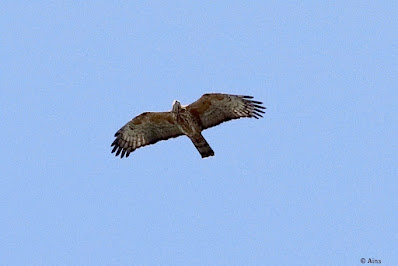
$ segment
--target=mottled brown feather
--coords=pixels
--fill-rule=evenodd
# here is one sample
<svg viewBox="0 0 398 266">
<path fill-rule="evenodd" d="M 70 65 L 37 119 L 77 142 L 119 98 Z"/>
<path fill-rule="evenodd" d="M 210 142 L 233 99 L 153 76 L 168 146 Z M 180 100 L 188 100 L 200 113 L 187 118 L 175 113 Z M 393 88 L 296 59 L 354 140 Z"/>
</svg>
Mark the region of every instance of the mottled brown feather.
<svg viewBox="0 0 398 266">
<path fill-rule="evenodd" d="M 116 157 L 120 154 L 122 159 L 124 156 L 128 157 L 131 152 L 138 148 L 155 143 L 159 141 L 177 137 L 183 135 L 179 128 L 175 123 L 170 112 L 145 112 L 130 121 L 115 133 L 116 138 L 112 144 L 113 148 L 112 153 L 116 151 Z"/>
<path fill-rule="evenodd" d="M 266 109 L 265 107 L 261 106 L 262 102 L 250 100 L 253 96 L 233 95 L 217 93 L 210 94 L 205 94 L 199 99 L 185 108 L 190 112 L 201 122 L 202 129 L 206 129 L 227 121 L 244 117 L 251 117 L 258 118 L 263 116 L 259 113 L 265 113 L 262 109 Z"/>
</svg>

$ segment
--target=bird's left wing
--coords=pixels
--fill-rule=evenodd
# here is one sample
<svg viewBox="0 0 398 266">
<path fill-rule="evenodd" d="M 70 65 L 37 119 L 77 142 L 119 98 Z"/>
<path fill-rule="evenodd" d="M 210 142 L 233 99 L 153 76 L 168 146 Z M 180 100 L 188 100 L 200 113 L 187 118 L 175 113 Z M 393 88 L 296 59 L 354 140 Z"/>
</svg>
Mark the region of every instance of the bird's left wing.
<svg viewBox="0 0 398 266">
<path fill-rule="evenodd" d="M 112 144 L 113 148 L 112 153 L 116 151 L 116 157 L 120 154 L 122 159 L 126 154 L 126 157 L 137 148 L 155 143 L 159 141 L 177 137 L 183 135 L 183 134 L 175 122 L 170 112 L 145 112 L 130 121 L 115 133 L 116 138 Z"/>
<path fill-rule="evenodd" d="M 235 95 L 218 93 L 208 93 L 210 94 L 205 94 L 195 102 L 187 106 L 186 109 L 200 121 L 203 129 L 215 126 L 219 124 L 233 119 L 237 119 L 245 117 L 253 117 L 257 119 L 262 116 L 261 113 L 264 113 L 263 109 L 267 109 L 261 105 L 263 102 L 252 100 L 252 96 Z"/>
</svg>

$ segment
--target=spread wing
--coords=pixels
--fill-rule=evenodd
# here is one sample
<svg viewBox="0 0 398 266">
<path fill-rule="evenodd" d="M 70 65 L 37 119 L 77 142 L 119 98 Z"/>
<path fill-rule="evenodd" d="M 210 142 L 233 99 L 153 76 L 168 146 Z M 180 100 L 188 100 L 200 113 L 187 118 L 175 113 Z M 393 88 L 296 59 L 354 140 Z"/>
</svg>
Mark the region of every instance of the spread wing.
<svg viewBox="0 0 398 266">
<path fill-rule="evenodd" d="M 265 112 L 261 110 L 267 108 L 261 106 L 262 102 L 251 100 L 254 97 L 250 96 L 234 95 L 215 93 L 211 94 L 205 94 L 195 102 L 187 106 L 186 109 L 194 115 L 202 123 L 202 129 L 205 129 L 233 119 L 238 119 L 244 117 L 253 117 L 257 119 L 263 116 L 260 114 Z"/>
<path fill-rule="evenodd" d="M 183 135 L 183 134 L 175 123 L 171 113 L 169 112 L 146 112 L 134 118 L 115 133 L 116 138 L 112 144 L 113 148 L 112 153 L 116 151 L 116 157 L 121 153 L 121 158 L 129 156 L 131 152 L 140 147 L 156 143 L 161 140 L 165 140 Z"/>
</svg>

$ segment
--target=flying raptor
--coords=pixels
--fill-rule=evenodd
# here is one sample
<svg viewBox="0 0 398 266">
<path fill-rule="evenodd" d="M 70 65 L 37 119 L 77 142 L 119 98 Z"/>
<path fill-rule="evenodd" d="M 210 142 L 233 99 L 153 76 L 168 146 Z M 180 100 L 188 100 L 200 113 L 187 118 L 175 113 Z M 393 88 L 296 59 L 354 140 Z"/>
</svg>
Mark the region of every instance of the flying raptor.
<svg viewBox="0 0 398 266">
<path fill-rule="evenodd" d="M 183 106 L 177 101 L 173 101 L 172 110 L 168 112 L 145 112 L 134 118 L 115 133 L 115 139 L 111 145 L 113 148 L 112 153 L 116 151 L 116 156 L 127 157 L 136 149 L 147 145 L 153 144 L 159 141 L 184 135 L 189 137 L 203 158 L 213 156 L 214 152 L 201 133 L 204 130 L 230 120 L 246 117 L 258 119 L 264 111 L 261 109 L 266 109 L 261 102 L 252 100 L 252 96 L 235 95 L 216 93 L 205 94 L 193 103 L 187 106 Z"/>
</svg>

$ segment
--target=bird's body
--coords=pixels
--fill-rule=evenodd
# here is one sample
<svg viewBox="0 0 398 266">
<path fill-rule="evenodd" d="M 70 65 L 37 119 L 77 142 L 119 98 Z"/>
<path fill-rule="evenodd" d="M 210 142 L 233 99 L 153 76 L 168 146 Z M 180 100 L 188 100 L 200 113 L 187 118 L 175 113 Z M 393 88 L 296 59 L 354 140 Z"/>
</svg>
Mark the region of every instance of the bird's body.
<svg viewBox="0 0 398 266">
<path fill-rule="evenodd" d="M 252 96 L 245 96 L 215 93 L 204 95 L 197 101 L 187 106 L 182 106 L 178 101 L 174 101 L 171 112 L 146 112 L 134 118 L 119 130 L 115 135 L 116 139 L 111 146 L 114 146 L 112 152 L 116 152 L 117 157 L 121 152 L 121 159 L 125 154 L 127 158 L 131 152 L 140 147 L 158 142 L 158 141 L 185 135 L 189 137 L 203 158 L 213 156 L 214 152 L 201 134 L 203 130 L 229 120 L 244 117 L 252 117 L 259 118 L 264 111 L 265 107 L 261 106 L 261 102 L 250 100 Z"/>
<path fill-rule="evenodd" d="M 177 125 L 183 134 L 189 137 L 203 158 L 213 156 L 214 152 L 209 145 L 200 132 L 203 130 L 203 126 L 197 116 L 195 116 L 184 107 L 176 100 L 173 105 L 172 113 Z"/>
</svg>

